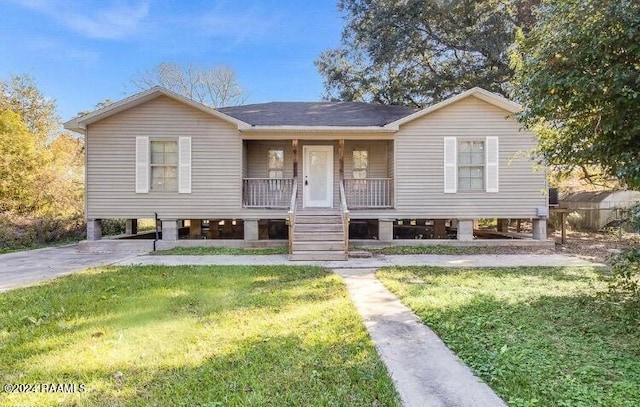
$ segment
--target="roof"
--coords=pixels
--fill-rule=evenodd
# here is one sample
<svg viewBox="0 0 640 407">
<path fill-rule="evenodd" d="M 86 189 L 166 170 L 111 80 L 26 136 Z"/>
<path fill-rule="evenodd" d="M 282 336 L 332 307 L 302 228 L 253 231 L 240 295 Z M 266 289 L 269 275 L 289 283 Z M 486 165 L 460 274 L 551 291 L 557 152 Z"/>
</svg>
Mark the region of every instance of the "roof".
<svg viewBox="0 0 640 407">
<path fill-rule="evenodd" d="M 512 113 L 520 111 L 522 106 L 499 95 L 476 87 L 431 106 L 420 110 L 407 107 L 356 102 L 272 102 L 215 109 L 161 87 L 157 86 L 63 123 L 65 128 L 83 134 L 88 125 L 163 95 L 188 105 L 212 116 L 235 125 L 241 131 L 271 131 L 294 130 L 363 131 L 373 131 L 390 132 L 397 131 L 401 125 L 431 113 L 465 98 L 472 96 Z"/>
<path fill-rule="evenodd" d="M 353 126 L 357 127 L 366 126 L 382 126 L 414 113 L 417 109 L 400 106 L 394 106 L 356 102 L 272 102 L 268 103 L 256 104 L 222 108 L 216 110 L 254 126 Z"/>
<path fill-rule="evenodd" d="M 597 203 L 603 201 L 612 195 L 620 193 L 623 193 L 633 200 L 640 199 L 640 192 L 635 191 L 617 190 L 609 190 L 607 191 L 590 191 L 570 193 L 563 197 L 560 201 L 569 202 L 586 202 Z"/>
</svg>

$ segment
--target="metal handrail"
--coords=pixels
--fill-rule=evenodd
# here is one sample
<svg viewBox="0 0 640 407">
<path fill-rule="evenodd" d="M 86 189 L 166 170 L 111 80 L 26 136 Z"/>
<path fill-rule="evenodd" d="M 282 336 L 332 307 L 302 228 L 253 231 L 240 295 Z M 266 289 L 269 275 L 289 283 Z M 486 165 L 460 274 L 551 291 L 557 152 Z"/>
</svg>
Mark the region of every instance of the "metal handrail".
<svg viewBox="0 0 640 407">
<path fill-rule="evenodd" d="M 347 205 L 344 184 L 344 179 L 340 183 L 340 194 L 341 214 L 342 218 L 343 228 L 345 247 L 345 253 L 348 257 L 349 241 L 349 227 L 350 219 L 349 210 Z"/>
<path fill-rule="evenodd" d="M 287 217 L 289 234 L 288 238 L 289 250 L 289 254 L 293 253 L 294 228 L 295 223 L 297 200 L 297 180 L 294 178 L 290 203 Z"/>
</svg>

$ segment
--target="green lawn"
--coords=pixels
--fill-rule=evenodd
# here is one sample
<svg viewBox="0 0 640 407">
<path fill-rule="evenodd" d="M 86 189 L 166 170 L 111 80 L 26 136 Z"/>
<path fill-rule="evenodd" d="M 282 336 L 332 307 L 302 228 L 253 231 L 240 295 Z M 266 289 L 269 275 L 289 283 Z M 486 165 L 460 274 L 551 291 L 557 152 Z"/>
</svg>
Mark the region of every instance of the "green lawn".
<svg viewBox="0 0 640 407">
<path fill-rule="evenodd" d="M 574 268 L 464 269 L 415 267 L 411 268 L 388 268 L 378 271 L 378 277 L 427 323 L 444 341 L 457 354 L 511 406 L 638 406 L 640 402 L 640 338 L 637 324 L 633 325 L 623 320 L 614 306 L 601 300 L 597 293 L 606 290 L 606 282 L 595 268 Z"/>
<path fill-rule="evenodd" d="M 362 249 L 375 254 L 393 255 L 412 254 L 426 254 L 449 255 L 457 255 L 461 254 L 465 255 L 476 254 L 499 254 L 505 251 L 504 247 L 494 246 L 464 246 L 442 245 L 418 245 L 414 246 L 393 246 L 378 248 L 366 248 Z"/>
<path fill-rule="evenodd" d="M 83 384 L 87 390 L 82 393 L 0 393 L 0 405 L 183 406 L 308 405 L 393 406 L 400 404 L 392 384 L 338 276 L 314 267 L 172 267 L 148 266 L 99 268 L 63 278 L 41 286 L 15 290 L 0 295 L 0 378 L 2 383 L 44 383 Z"/>
<path fill-rule="evenodd" d="M 262 248 L 240 248 L 218 247 L 176 247 L 176 248 L 165 250 L 160 250 L 155 252 L 151 252 L 150 254 L 157 255 L 259 255 L 282 254 L 288 253 L 288 247 Z"/>
</svg>

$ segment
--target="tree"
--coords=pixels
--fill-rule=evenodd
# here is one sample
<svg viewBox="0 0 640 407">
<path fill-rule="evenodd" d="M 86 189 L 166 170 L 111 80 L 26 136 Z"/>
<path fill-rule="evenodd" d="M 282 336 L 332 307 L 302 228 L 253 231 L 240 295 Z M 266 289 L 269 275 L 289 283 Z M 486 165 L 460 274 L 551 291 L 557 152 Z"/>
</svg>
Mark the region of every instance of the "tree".
<svg viewBox="0 0 640 407">
<path fill-rule="evenodd" d="M 52 134 L 59 128 L 59 119 L 55 111 L 56 110 L 55 101 L 44 96 L 39 90 L 32 76 L 26 75 L 13 75 L 6 81 L 0 81 L 0 110 L 10 110 L 18 114 L 29 131 L 35 138 L 36 143 L 40 145 L 44 145 Z"/>
<path fill-rule="evenodd" d="M 355 100 L 420 107 L 442 100 L 461 91 L 477 86 L 507 95 L 513 71 L 509 64 L 509 49 L 514 44 L 516 27 L 526 30 L 534 23 L 530 8 L 540 0 L 464 0 L 460 1 L 422 0 L 393 1 L 375 0 L 339 0 L 338 8 L 346 15 L 341 47 L 324 52 L 315 62 L 324 79 L 326 99 Z"/>
<path fill-rule="evenodd" d="M 31 210 L 35 204 L 33 185 L 35 172 L 38 165 L 34 138 L 18 113 L 3 108 L 0 112 L 0 156 L 3 160 L 0 164 L 0 212 L 13 211 L 23 213 Z"/>
<path fill-rule="evenodd" d="M 640 3 L 632 0 L 545 0 L 537 11 L 538 21 L 529 33 L 520 37 L 518 49 L 514 56 L 514 66 L 516 70 L 516 86 L 515 97 L 526 107 L 519 117 L 526 127 L 535 131 L 539 139 L 539 151 L 548 163 L 566 171 L 582 168 L 587 174 L 589 168 L 599 167 L 606 176 L 620 178 L 629 188 L 640 189 L 640 81 Z"/>
<path fill-rule="evenodd" d="M 200 68 L 190 64 L 185 66 L 169 63 L 161 63 L 155 67 L 138 74 L 131 81 L 133 85 L 139 89 L 146 89 L 156 86 L 161 86 L 174 92 L 212 107 L 220 107 L 243 104 L 246 99 L 246 93 L 237 80 L 234 70 L 225 66 L 216 66 L 204 68 Z"/>
</svg>

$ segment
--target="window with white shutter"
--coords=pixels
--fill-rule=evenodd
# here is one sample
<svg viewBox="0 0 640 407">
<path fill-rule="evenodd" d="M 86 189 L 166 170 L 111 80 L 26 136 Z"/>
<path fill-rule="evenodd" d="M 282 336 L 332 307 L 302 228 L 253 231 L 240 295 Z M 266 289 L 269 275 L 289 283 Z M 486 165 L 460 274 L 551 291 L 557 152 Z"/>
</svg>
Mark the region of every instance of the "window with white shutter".
<svg viewBox="0 0 640 407">
<path fill-rule="evenodd" d="M 457 154 L 457 144 L 456 137 L 444 137 L 444 193 L 457 193 L 457 166 L 456 162 Z"/>
<path fill-rule="evenodd" d="M 486 192 L 495 193 L 499 192 L 499 146 L 498 137 L 486 137 Z"/>
<path fill-rule="evenodd" d="M 149 137 L 136 137 L 136 148 L 135 157 L 136 161 L 135 166 L 135 189 L 136 193 L 149 193 Z"/>
<path fill-rule="evenodd" d="M 191 137 L 179 137 L 179 173 L 178 180 L 179 184 L 178 191 L 180 193 L 191 193 Z"/>
</svg>

